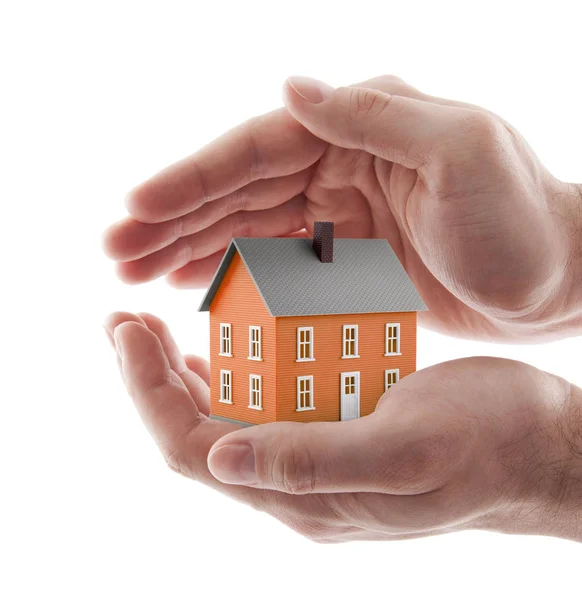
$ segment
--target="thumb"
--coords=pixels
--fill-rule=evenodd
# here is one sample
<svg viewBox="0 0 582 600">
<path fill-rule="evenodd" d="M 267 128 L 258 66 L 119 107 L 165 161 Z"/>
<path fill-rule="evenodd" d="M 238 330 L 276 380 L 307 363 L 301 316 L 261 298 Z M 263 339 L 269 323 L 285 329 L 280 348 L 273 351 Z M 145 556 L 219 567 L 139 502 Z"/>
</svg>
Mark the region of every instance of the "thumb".
<svg viewBox="0 0 582 600">
<path fill-rule="evenodd" d="M 452 119 L 456 113 L 451 107 L 438 105 L 412 98 L 391 95 L 379 90 L 360 87 L 342 87 L 335 89 L 320 81 L 303 77 L 290 77 L 284 85 L 284 101 L 291 115 L 315 135 L 332 144 L 346 148 L 364 150 L 376 156 L 416 170 L 429 162 L 432 150 L 443 135 L 450 134 Z"/>
<path fill-rule="evenodd" d="M 400 493 L 419 493 L 418 485 L 423 477 L 421 465 L 430 461 L 421 459 L 423 444 L 417 445 L 404 432 L 392 431 L 376 413 L 353 421 L 316 423 L 272 423 L 245 428 L 226 435 L 215 443 L 208 456 L 208 467 L 213 476 L 221 482 L 280 491 L 292 494 L 328 492 L 368 491 Z"/>
</svg>

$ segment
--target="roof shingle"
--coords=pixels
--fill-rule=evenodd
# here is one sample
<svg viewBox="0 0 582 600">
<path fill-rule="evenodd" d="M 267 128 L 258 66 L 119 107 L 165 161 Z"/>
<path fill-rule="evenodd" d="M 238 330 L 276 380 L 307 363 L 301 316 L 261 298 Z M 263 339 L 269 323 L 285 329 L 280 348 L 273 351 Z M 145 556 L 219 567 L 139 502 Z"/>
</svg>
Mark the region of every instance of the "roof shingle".
<svg viewBox="0 0 582 600">
<path fill-rule="evenodd" d="M 238 251 L 268 309 L 273 317 L 391 312 L 408 312 L 426 310 L 425 305 L 387 241 L 382 239 L 334 239 L 334 261 L 330 263 L 321 263 L 312 247 L 312 240 L 307 238 L 235 238 L 231 243 L 200 306 L 199 311 L 207 311 L 235 252 Z"/>
</svg>

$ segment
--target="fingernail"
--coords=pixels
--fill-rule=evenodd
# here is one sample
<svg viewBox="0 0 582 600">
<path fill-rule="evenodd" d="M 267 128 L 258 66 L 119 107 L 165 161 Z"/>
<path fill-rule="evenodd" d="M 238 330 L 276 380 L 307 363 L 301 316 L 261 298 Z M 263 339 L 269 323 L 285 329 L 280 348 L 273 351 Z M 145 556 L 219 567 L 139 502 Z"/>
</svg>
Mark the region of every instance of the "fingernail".
<svg viewBox="0 0 582 600">
<path fill-rule="evenodd" d="M 297 94 L 310 103 L 318 104 L 330 98 L 334 90 L 335 89 L 321 81 L 306 77 L 298 76 L 289 77 L 287 81 L 289 85 Z"/>
<path fill-rule="evenodd" d="M 219 480 L 225 483 L 249 485 L 258 483 L 258 478 L 256 472 L 254 451 L 251 445 L 247 444 L 228 444 L 217 449 L 210 454 L 208 458 L 208 466 L 212 474 Z"/>
</svg>

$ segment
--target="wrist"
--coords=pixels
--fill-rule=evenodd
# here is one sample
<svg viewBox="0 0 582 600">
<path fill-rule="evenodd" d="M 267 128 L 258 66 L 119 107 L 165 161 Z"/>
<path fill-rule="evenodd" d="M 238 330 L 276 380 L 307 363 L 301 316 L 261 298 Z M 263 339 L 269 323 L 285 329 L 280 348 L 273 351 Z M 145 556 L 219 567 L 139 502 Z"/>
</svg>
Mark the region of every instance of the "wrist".
<svg viewBox="0 0 582 600">
<path fill-rule="evenodd" d="M 546 390 L 549 396 L 545 409 L 538 413 L 524 437 L 516 444 L 511 446 L 510 470 L 513 474 L 512 483 L 504 487 L 503 500 L 482 524 L 484 529 L 520 534 L 544 535 L 574 540 L 582 542 L 582 390 L 559 378 L 555 378 L 555 388 Z"/>
<path fill-rule="evenodd" d="M 562 456 L 556 465 L 556 483 L 553 503 L 556 513 L 555 525 L 557 529 L 554 534 L 558 536 L 576 540 L 582 542 L 582 389 L 569 384 L 569 390 L 556 422 L 558 448 L 562 447 Z"/>
</svg>

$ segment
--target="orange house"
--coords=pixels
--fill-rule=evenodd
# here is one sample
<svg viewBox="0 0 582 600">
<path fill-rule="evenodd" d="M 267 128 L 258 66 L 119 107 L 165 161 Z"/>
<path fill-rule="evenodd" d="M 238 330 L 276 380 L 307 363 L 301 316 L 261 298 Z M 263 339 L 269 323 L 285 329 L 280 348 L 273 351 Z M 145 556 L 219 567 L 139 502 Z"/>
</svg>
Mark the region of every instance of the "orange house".
<svg viewBox="0 0 582 600">
<path fill-rule="evenodd" d="M 333 223 L 316 222 L 313 238 L 236 238 L 232 240 L 199 309 L 210 312 L 211 394 L 210 412 L 213 418 L 247 425 L 278 421 L 332 421 L 353 419 L 371 413 L 383 393 L 416 369 L 416 340 L 417 312 L 426 307 L 388 243 L 379 239 L 333 239 Z"/>
</svg>

